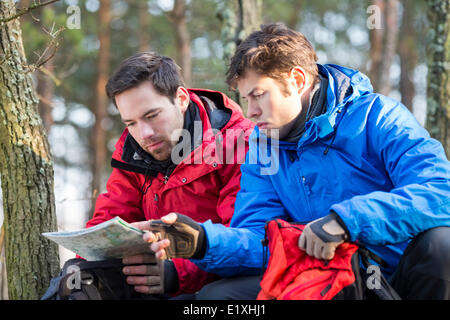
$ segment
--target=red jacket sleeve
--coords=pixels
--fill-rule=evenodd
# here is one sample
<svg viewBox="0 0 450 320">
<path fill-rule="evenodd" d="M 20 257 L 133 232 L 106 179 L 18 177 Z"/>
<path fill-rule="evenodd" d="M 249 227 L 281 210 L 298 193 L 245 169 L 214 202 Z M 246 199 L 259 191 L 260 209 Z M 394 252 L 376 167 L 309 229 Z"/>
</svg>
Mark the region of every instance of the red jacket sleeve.
<svg viewBox="0 0 450 320">
<path fill-rule="evenodd" d="M 118 216 L 128 222 L 134 222 L 146 220 L 142 210 L 142 195 L 140 191 L 138 178 L 135 173 L 124 171 L 120 169 L 114 168 L 107 182 L 106 188 L 107 192 L 100 195 L 97 199 L 93 218 L 87 222 L 86 227 L 90 227 L 111 219 Z"/>
</svg>

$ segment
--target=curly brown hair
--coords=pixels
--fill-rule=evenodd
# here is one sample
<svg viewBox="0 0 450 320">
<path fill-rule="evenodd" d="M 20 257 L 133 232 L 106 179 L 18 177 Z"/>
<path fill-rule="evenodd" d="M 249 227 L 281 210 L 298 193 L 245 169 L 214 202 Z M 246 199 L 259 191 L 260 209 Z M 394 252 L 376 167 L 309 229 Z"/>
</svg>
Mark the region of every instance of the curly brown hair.
<svg viewBox="0 0 450 320">
<path fill-rule="evenodd" d="M 289 94 L 285 80 L 286 74 L 290 72 L 293 67 L 299 66 L 312 76 L 314 82 L 318 76 L 318 68 L 316 62 L 318 59 L 316 53 L 307 38 L 301 33 L 288 28 L 283 23 L 271 23 L 273 24 L 261 25 L 261 30 L 252 33 L 240 44 L 231 60 L 227 73 L 226 81 L 232 90 L 236 90 L 236 84 L 239 79 L 245 76 L 246 71 L 252 70 L 259 74 L 270 77 L 278 81 L 285 94 Z"/>
</svg>

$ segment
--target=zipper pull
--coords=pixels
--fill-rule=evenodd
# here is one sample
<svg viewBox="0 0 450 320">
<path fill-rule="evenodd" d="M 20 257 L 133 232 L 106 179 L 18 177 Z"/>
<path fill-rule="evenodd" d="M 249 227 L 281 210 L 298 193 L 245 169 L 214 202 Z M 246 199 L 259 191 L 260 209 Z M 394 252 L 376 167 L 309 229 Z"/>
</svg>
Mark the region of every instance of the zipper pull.
<svg viewBox="0 0 450 320">
<path fill-rule="evenodd" d="M 169 177 L 166 175 L 164 178 L 164 184 L 167 184 Z"/>
</svg>

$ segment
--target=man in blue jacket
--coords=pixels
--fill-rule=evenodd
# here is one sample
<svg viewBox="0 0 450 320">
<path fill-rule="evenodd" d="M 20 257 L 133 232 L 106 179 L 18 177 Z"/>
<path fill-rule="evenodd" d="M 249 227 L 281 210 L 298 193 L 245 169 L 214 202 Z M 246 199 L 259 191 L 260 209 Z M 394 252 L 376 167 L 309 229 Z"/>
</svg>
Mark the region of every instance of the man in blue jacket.
<svg viewBox="0 0 450 320">
<path fill-rule="evenodd" d="M 359 242 L 388 263 L 382 270 L 403 299 L 450 299 L 450 164 L 440 143 L 432 138 L 405 107 L 396 100 L 374 93 L 368 78 L 360 72 L 335 65 L 318 65 L 316 53 L 303 35 L 280 24 L 270 24 L 251 34 L 238 48 L 231 62 L 227 77 L 228 85 L 237 89 L 248 102 L 248 115 L 258 123 L 250 138 L 250 150 L 242 167 L 241 189 L 237 196 L 234 215 L 229 228 L 209 221 L 198 225 L 173 212 L 162 220 L 171 224 L 177 219 L 196 228 L 205 245 L 196 249 L 202 259 L 192 259 L 201 269 L 221 275 L 226 278 L 202 289 L 198 298 L 222 299 L 226 298 L 253 299 L 259 291 L 259 275 L 263 260 L 262 240 L 266 221 L 277 218 L 308 223 L 299 241 L 299 247 L 318 259 L 332 259 L 337 246 L 345 241 Z M 170 242 L 166 239 L 152 244 L 152 250 L 162 259 Z M 238 293 L 243 288 L 247 289 L 242 295 Z M 145 240 L 153 236 L 148 233 Z"/>
</svg>

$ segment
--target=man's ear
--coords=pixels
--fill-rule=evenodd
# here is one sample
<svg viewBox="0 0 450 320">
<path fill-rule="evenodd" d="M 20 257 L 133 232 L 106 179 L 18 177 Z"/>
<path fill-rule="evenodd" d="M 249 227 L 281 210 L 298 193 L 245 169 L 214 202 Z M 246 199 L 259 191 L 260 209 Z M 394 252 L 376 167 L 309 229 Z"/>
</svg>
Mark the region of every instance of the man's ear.
<svg viewBox="0 0 450 320">
<path fill-rule="evenodd" d="M 302 94 L 304 90 L 308 87 L 308 83 L 309 79 L 308 75 L 305 71 L 304 69 L 299 66 L 296 66 L 291 69 L 289 76 L 291 83 L 300 95 L 301 94 Z"/>
<path fill-rule="evenodd" d="M 190 99 L 188 90 L 185 88 L 180 86 L 177 90 L 175 99 L 177 104 L 180 108 L 181 112 L 184 114 L 186 111 L 189 105 Z"/>
</svg>

